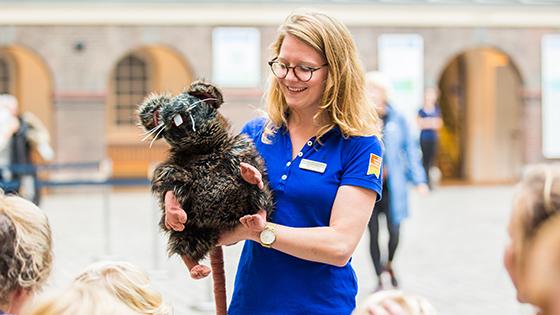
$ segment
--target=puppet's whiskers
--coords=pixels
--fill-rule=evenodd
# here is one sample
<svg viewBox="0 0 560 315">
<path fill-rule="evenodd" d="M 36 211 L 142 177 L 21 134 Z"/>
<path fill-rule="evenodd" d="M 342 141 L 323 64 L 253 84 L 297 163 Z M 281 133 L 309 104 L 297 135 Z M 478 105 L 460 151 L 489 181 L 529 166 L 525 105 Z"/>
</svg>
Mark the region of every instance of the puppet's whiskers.
<svg viewBox="0 0 560 315">
<path fill-rule="evenodd" d="M 164 125 L 165 124 L 161 123 L 160 124 L 143 134 L 146 136 L 140 141 L 144 141 L 148 138 L 153 134 L 156 132 L 160 131 L 159 129 L 164 127 Z"/>
<path fill-rule="evenodd" d="M 154 141 L 156 140 L 163 130 L 165 130 L 165 128 L 161 128 L 160 130 L 154 137 L 150 143 L 150 148 L 151 148 Z"/>
</svg>

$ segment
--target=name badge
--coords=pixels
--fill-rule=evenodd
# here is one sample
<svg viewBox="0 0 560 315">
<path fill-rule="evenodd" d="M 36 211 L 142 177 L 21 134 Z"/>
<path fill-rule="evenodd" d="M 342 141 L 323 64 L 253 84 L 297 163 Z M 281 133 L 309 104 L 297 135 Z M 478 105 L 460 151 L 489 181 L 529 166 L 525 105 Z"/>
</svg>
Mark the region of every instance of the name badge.
<svg viewBox="0 0 560 315">
<path fill-rule="evenodd" d="M 307 159 L 301 159 L 299 166 L 302 170 L 303 169 L 320 173 L 324 173 L 327 166 L 327 164 L 325 163 L 315 161 Z"/>
</svg>

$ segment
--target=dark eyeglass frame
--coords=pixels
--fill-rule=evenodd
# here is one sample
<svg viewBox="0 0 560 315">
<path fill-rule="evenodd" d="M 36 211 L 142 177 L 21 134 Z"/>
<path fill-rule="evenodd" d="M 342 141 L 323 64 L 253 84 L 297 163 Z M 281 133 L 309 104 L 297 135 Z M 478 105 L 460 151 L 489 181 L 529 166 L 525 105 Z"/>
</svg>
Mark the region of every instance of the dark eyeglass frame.
<svg viewBox="0 0 560 315">
<path fill-rule="evenodd" d="M 282 79 L 286 78 L 290 70 L 291 69 L 297 79 L 303 82 L 307 82 L 311 80 L 315 71 L 317 71 L 326 66 L 328 66 L 328 62 L 322 65 L 317 67 L 306 66 L 304 67 L 308 68 L 311 73 L 308 80 L 302 80 L 297 74 L 295 70 L 295 68 L 299 67 L 303 67 L 301 65 L 291 66 L 289 66 L 277 60 L 277 58 L 275 58 L 269 61 L 268 62 L 268 66 L 269 65 L 272 72 L 277 78 Z M 276 73 L 274 72 L 273 67 L 274 64 L 281 64 L 285 66 L 287 70 L 285 75 L 284 76 L 280 76 Z"/>
</svg>

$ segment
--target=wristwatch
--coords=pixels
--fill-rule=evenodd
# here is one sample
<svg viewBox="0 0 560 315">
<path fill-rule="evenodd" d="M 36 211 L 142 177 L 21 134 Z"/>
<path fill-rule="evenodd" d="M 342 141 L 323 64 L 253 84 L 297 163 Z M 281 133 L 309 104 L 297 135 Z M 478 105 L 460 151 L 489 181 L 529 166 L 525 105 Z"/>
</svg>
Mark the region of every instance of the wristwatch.
<svg viewBox="0 0 560 315">
<path fill-rule="evenodd" d="M 260 239 L 260 243 L 263 247 L 270 248 L 275 241 L 276 239 L 276 230 L 272 224 L 268 223 L 265 226 L 264 230 L 260 232 L 259 239 Z"/>
</svg>

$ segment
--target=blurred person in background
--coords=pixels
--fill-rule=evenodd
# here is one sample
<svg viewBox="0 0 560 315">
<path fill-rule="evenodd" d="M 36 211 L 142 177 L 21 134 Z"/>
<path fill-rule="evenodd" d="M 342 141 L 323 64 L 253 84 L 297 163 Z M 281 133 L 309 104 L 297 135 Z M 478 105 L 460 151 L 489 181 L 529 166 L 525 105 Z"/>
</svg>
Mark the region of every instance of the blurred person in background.
<svg viewBox="0 0 560 315">
<path fill-rule="evenodd" d="M 31 202 L 16 196 L 6 196 L 0 189 L 0 314 L 19 314 L 22 307 L 36 291 L 40 290 L 51 272 L 53 255 L 52 250 L 51 231 L 49 223 L 45 213 Z"/>
<path fill-rule="evenodd" d="M 53 151 L 50 145 L 50 139 L 48 131 L 44 125 L 36 116 L 29 112 L 18 114 L 18 103 L 16 97 L 6 94 L 0 96 L 0 187 L 7 192 L 12 192 L 17 193 L 23 197 L 34 202 L 35 204 L 39 204 L 40 200 L 40 188 L 38 184 L 37 172 L 33 164 L 31 155 L 32 149 L 36 149 L 44 160 L 49 161 L 53 159 L 54 155 Z"/>
<path fill-rule="evenodd" d="M 377 113 L 369 104 L 365 90 L 364 75 L 353 39 L 347 27 L 333 17 L 317 12 L 297 12 L 291 14 L 280 27 L 278 36 L 272 45 L 271 74 L 267 97 L 268 115 L 249 122 L 242 131 L 251 138 L 266 164 L 270 186 L 275 198 L 275 208 L 270 222 L 266 222 L 265 213 L 243 217 L 238 228 L 221 236 L 219 244 L 232 244 L 246 239 L 236 275 L 233 295 L 228 314 L 277 315 L 300 314 L 350 314 L 354 309 L 358 286 L 351 258 L 364 232 L 377 198 L 381 196 L 382 145 L 380 139 Z M 180 207 L 175 198 L 167 198 L 173 192 L 167 192 L 166 197 L 167 222 L 181 231 L 184 227 L 174 214 L 183 211 L 168 211 Z"/>
<path fill-rule="evenodd" d="M 148 315 L 167 315 L 171 314 L 171 308 L 164 302 L 160 293 L 153 287 L 148 276 L 144 271 L 132 264 L 127 262 L 109 262 L 99 262 L 92 264 L 77 276 L 74 282 L 100 287 L 104 289 L 111 295 L 119 299 L 126 305 L 139 314 Z"/>
<path fill-rule="evenodd" d="M 558 254 L 558 248 L 545 246 L 554 242 L 553 235 L 550 235 L 551 239 L 547 241 L 547 233 L 552 227 L 557 228 L 560 212 L 560 165 L 552 165 L 540 164 L 529 166 L 517 186 L 511 215 L 508 227 L 508 233 L 510 240 L 504 251 L 504 265 L 509 274 L 516 291 L 518 300 L 523 303 L 528 303 L 538 307 L 544 307 L 541 314 L 559 314 L 555 311 L 551 313 L 552 308 L 558 307 L 558 271 L 559 265 L 553 265 L 554 261 L 560 261 L 554 256 Z M 534 252 L 537 258 L 542 256 L 546 261 L 530 261 Z M 542 274 L 543 270 L 551 270 L 551 274 Z M 546 235 L 540 244 L 539 238 L 541 234 Z M 548 299 L 550 294 L 555 295 L 555 299 Z M 542 271 L 534 268 L 544 268 Z"/>
<path fill-rule="evenodd" d="M 437 315 L 437 312 L 430 302 L 424 298 L 419 296 L 407 294 L 399 290 L 384 290 L 372 294 L 356 308 L 352 315 Z"/>
<path fill-rule="evenodd" d="M 432 190 L 433 186 L 430 174 L 430 169 L 434 166 L 434 162 L 437 154 L 438 138 L 438 131 L 442 126 L 442 121 L 440 111 L 437 103 L 439 94 L 437 88 L 429 88 L 425 90 L 423 107 L 418 111 L 417 120 L 418 126 L 420 130 L 420 145 L 422 153 L 422 165 L 424 169 L 428 185 Z"/>
<path fill-rule="evenodd" d="M 422 193 L 427 193 L 426 177 L 421 165 L 417 143 L 412 137 L 405 117 L 389 104 L 388 98 L 391 87 L 389 79 L 381 73 L 376 71 L 366 73 L 366 88 L 375 106 L 383 124 L 382 132 L 385 149 L 383 159 L 383 186 L 382 199 L 376 203 L 369 225 L 370 237 L 370 251 L 378 281 L 376 291 L 384 289 L 384 283 L 382 277 L 383 272 L 389 273 L 392 287 L 398 287 L 398 281 L 393 266 L 395 254 L 399 243 L 401 222 L 409 215 L 408 193 L 410 181 Z M 383 213 L 389 235 L 387 257 L 383 263 L 381 256 L 379 241 L 379 219 Z"/>
</svg>

